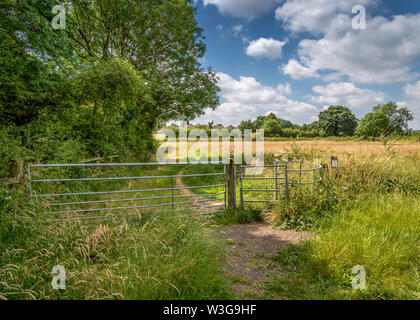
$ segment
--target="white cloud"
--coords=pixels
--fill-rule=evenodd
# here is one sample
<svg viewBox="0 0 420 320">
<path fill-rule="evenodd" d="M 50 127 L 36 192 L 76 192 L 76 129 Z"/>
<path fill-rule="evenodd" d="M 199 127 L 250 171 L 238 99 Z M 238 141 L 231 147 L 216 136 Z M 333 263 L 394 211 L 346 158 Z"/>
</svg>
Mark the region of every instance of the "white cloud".
<svg viewBox="0 0 420 320">
<path fill-rule="evenodd" d="M 371 90 L 358 88 L 353 83 L 345 82 L 340 82 L 338 83 L 332 83 L 324 87 L 320 86 L 314 86 L 313 91 L 318 95 L 311 98 L 312 102 L 319 104 L 336 105 L 341 105 L 357 109 L 371 109 L 372 107 L 385 101 L 386 94 L 382 92 L 375 92 Z"/>
<path fill-rule="evenodd" d="M 319 70 L 332 71 L 333 78 L 337 81 L 337 76 L 348 76 L 352 82 L 371 83 L 387 83 L 409 81 L 419 76 L 410 69 L 420 57 L 420 43 L 419 39 L 420 29 L 420 14 L 395 16 L 389 19 L 379 16 L 367 21 L 366 30 L 353 30 L 351 26 L 351 17 L 340 14 L 333 19 L 328 25 L 328 29 L 322 38 L 315 40 L 305 39 L 300 42 L 298 51 L 300 62 L 293 61 L 289 68 L 289 73 L 293 78 L 293 70 L 297 74 L 296 79 L 304 78 L 305 73 L 299 76 L 300 66 L 304 65 L 316 75 Z"/>
<path fill-rule="evenodd" d="M 221 31 L 223 30 L 223 25 L 220 25 L 220 24 L 216 26 L 216 30 L 220 32 Z"/>
<path fill-rule="evenodd" d="M 284 74 L 288 75 L 294 79 L 299 80 L 307 78 L 318 77 L 318 75 L 315 70 L 304 66 L 294 59 L 290 59 L 287 64 L 280 67 L 279 70 L 283 72 Z"/>
<path fill-rule="evenodd" d="M 285 45 L 287 41 L 281 41 L 270 38 L 260 38 L 257 40 L 251 41 L 246 49 L 246 54 L 253 57 L 264 57 L 272 59 L 281 58 L 282 54 L 282 49 L 284 45 Z"/>
<path fill-rule="evenodd" d="M 375 4 L 377 0 L 341 0 L 337 1 L 331 0 L 288 0 L 283 5 L 276 9 L 275 13 L 276 19 L 282 21 L 287 29 L 296 32 L 302 32 L 307 31 L 316 34 L 322 33 L 328 29 L 330 20 L 340 13 L 345 13 L 350 15 L 354 5 L 363 5 L 365 6 Z"/>
<path fill-rule="evenodd" d="M 243 25 L 241 24 L 236 24 L 238 25 L 234 25 L 232 28 L 232 30 L 235 36 L 238 36 L 239 34 L 243 29 Z"/>
<path fill-rule="evenodd" d="M 203 0 L 204 6 L 211 5 L 215 5 L 220 13 L 231 16 L 236 17 L 243 18 L 252 19 L 268 11 L 273 7 L 275 0 Z"/>
<path fill-rule="evenodd" d="M 403 89 L 406 95 L 413 97 L 419 100 L 420 102 L 420 81 L 416 82 L 418 83 L 412 84 L 407 84 Z"/>
<path fill-rule="evenodd" d="M 415 82 L 417 83 L 411 84 L 407 84 L 403 89 L 403 90 L 407 96 L 407 101 L 397 103 L 398 105 L 403 107 L 407 107 L 413 112 L 414 116 L 414 120 L 411 124 L 412 127 L 418 130 L 420 130 L 420 81 Z"/>
<path fill-rule="evenodd" d="M 289 99 L 282 94 L 278 89 L 269 86 L 265 86 L 260 83 L 253 77 L 241 77 L 238 81 L 224 73 L 218 73 L 219 81 L 219 85 L 221 89 L 221 98 L 225 101 L 215 111 L 207 109 L 205 115 L 195 120 L 195 122 L 205 123 L 209 121 L 214 121 L 218 123 L 238 125 L 243 120 L 254 119 L 259 115 L 265 114 L 270 111 L 282 118 L 301 123 L 307 122 L 318 113 L 318 109 L 313 105 L 306 103 Z M 285 87 L 291 90 L 290 86 L 285 85 Z"/>
<path fill-rule="evenodd" d="M 292 89 L 290 84 L 288 83 L 284 84 L 286 85 L 279 84 L 277 87 L 277 89 L 280 93 L 281 94 L 285 96 L 288 96 L 292 94 Z"/>
</svg>

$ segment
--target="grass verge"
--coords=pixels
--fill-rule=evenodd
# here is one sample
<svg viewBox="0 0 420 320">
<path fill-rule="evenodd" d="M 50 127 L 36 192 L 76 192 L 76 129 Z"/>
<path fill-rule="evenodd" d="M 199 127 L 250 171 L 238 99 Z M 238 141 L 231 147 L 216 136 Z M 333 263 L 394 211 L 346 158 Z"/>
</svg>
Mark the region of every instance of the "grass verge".
<svg viewBox="0 0 420 320">
<path fill-rule="evenodd" d="M 398 193 L 394 193 L 390 195 L 382 195 L 376 198 L 364 199 L 352 207 L 343 208 L 331 218 L 327 218 L 321 225 L 316 239 L 308 240 L 303 244 L 291 247 L 287 250 L 280 252 L 273 259 L 279 262 L 288 271 L 286 276 L 271 283 L 269 290 L 281 298 L 296 299 L 420 299 L 420 202 L 418 198 L 411 196 L 405 196 Z M 362 265 L 366 270 L 367 290 L 354 290 L 351 285 L 353 276 L 351 272 L 354 265 Z"/>
<path fill-rule="evenodd" d="M 225 299 L 230 297 L 229 287 L 220 270 L 220 259 L 224 253 L 223 243 L 219 241 L 214 230 L 214 225 L 208 217 L 172 218 L 150 214 L 133 218 L 112 218 L 88 222 L 46 223 L 35 214 L 37 210 L 29 201 L 18 200 L 27 197 L 25 190 L 2 190 L 0 200 L 0 299 Z M 66 290 L 54 290 L 51 285 L 52 276 L 51 272 L 54 265 L 63 265 L 66 269 Z"/>
</svg>

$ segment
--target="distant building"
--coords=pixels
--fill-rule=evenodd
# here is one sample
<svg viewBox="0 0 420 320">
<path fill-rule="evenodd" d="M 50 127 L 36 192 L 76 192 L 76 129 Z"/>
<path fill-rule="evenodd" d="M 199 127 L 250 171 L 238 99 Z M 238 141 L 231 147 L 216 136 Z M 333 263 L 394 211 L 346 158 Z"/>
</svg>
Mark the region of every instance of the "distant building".
<svg viewBox="0 0 420 320">
<path fill-rule="evenodd" d="M 191 129 L 195 128 L 195 126 L 190 124 L 189 123 L 186 127 L 188 128 L 186 129 Z"/>
<path fill-rule="evenodd" d="M 211 128 L 216 129 L 220 129 L 218 130 L 223 129 L 224 129 L 224 126 L 221 124 L 216 124 L 218 125 L 213 125 L 213 127 Z"/>
<path fill-rule="evenodd" d="M 227 126 L 226 128 L 231 130 L 236 129 L 236 127 L 232 125 Z"/>
</svg>

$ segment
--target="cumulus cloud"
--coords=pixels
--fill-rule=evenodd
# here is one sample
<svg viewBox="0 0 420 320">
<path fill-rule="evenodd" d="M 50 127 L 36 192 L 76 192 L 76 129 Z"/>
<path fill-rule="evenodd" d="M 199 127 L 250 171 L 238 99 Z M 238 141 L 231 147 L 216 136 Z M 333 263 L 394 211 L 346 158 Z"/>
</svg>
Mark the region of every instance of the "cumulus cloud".
<svg viewBox="0 0 420 320">
<path fill-rule="evenodd" d="M 407 96 L 407 101 L 396 103 L 400 106 L 407 107 L 413 112 L 414 116 L 414 120 L 411 124 L 414 129 L 420 130 L 420 81 L 415 82 L 417 83 L 411 84 L 407 84 L 403 89 L 404 92 Z"/>
<path fill-rule="evenodd" d="M 284 84 L 286 85 L 280 84 L 277 87 L 277 89 L 280 93 L 281 94 L 285 96 L 288 96 L 292 94 L 292 89 L 290 84 L 288 83 Z"/>
<path fill-rule="evenodd" d="M 367 6 L 375 4 L 377 0 L 342 0 L 338 1 L 324 0 L 288 0 L 283 5 L 276 9 L 275 14 L 276 19 L 282 21 L 287 29 L 296 32 L 309 32 L 317 34 L 324 32 L 328 29 L 330 21 L 341 12 L 350 15 L 354 5 L 362 5 Z"/>
<path fill-rule="evenodd" d="M 420 81 L 417 82 L 413 84 L 407 84 L 403 89 L 405 93 L 409 96 L 413 97 L 419 100 L 420 102 Z"/>
<path fill-rule="evenodd" d="M 296 80 L 299 80 L 307 78 L 319 77 L 319 76 L 315 70 L 311 68 L 307 67 L 304 66 L 294 59 L 290 59 L 287 64 L 284 65 L 279 68 L 280 72 L 281 71 L 285 74 Z"/>
<path fill-rule="evenodd" d="M 366 30 L 352 30 L 351 25 L 351 20 L 349 16 L 340 15 L 333 19 L 328 29 L 322 38 L 315 40 L 305 39 L 300 42 L 298 51 L 300 62 L 293 61 L 289 68 L 290 74 L 293 78 L 293 70 L 298 74 L 297 79 L 305 77 L 299 75 L 299 65 L 305 64 L 315 74 L 320 71 L 332 71 L 336 79 L 338 75 L 349 77 L 352 82 L 371 83 L 387 83 L 409 81 L 419 76 L 410 69 L 420 57 L 420 42 L 418 38 L 420 31 L 420 14 L 414 15 L 398 15 L 389 19 L 379 16 L 367 21 Z"/>
<path fill-rule="evenodd" d="M 288 42 L 286 41 L 281 41 L 270 38 L 260 38 L 250 42 L 246 50 L 246 54 L 253 57 L 264 57 L 272 59 L 281 58 L 282 54 L 282 50 L 283 46 Z"/>
<path fill-rule="evenodd" d="M 385 101 L 386 94 L 382 92 L 377 92 L 367 89 L 362 89 L 355 86 L 355 84 L 347 82 L 341 82 L 337 83 L 331 83 L 324 87 L 322 86 L 313 86 L 313 92 L 319 95 L 311 98 L 312 102 L 319 104 L 336 105 L 341 105 L 357 109 L 371 109 L 372 107 Z"/>
<path fill-rule="evenodd" d="M 299 123 L 307 122 L 318 113 L 318 109 L 313 105 L 306 103 L 289 99 L 277 88 L 262 85 L 254 77 L 245 77 L 241 76 L 239 80 L 234 79 L 230 76 L 224 73 L 218 73 L 219 81 L 218 85 L 221 89 L 221 98 L 225 101 L 215 110 L 206 110 L 205 115 L 195 120 L 195 122 L 203 122 L 214 121 L 218 123 L 238 125 L 243 120 L 254 119 L 259 115 L 265 114 L 270 111 L 282 118 Z M 286 91 L 292 88 L 286 84 Z"/>
<path fill-rule="evenodd" d="M 232 30 L 235 36 L 238 36 L 241 31 L 242 31 L 243 27 L 243 25 L 241 24 L 236 24 L 238 25 L 234 25 L 232 28 Z"/>
<path fill-rule="evenodd" d="M 273 7 L 275 0 L 213 0 L 203 0 L 204 6 L 211 5 L 215 5 L 220 13 L 223 14 L 241 18 L 246 18 L 250 20 L 268 11 Z"/>
</svg>

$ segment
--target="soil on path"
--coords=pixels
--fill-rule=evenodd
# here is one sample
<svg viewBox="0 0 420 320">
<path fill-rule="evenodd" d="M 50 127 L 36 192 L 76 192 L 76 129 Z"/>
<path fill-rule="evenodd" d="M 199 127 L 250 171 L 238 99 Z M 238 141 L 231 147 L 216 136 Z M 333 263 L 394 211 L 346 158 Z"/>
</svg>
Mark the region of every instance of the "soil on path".
<svg viewBox="0 0 420 320">
<path fill-rule="evenodd" d="M 186 166 L 176 175 L 178 175 L 175 180 L 175 184 L 177 188 L 178 187 L 184 188 L 189 187 L 182 180 L 181 176 L 185 173 L 183 172 L 190 166 Z M 198 202 L 194 202 L 191 207 L 196 207 L 196 208 L 204 206 L 211 206 L 209 205 L 215 206 L 220 205 L 220 206 L 224 204 L 223 201 L 216 201 L 212 202 L 206 202 L 202 203 Z M 197 194 L 192 191 L 190 190 L 192 189 L 179 189 L 181 195 L 190 196 L 196 196 Z M 204 213 L 214 211 L 214 208 L 204 208 L 202 209 L 196 209 L 196 211 L 200 213 Z M 205 199 L 206 198 L 196 197 L 191 197 L 191 201 L 196 201 Z"/>
<path fill-rule="evenodd" d="M 273 298 L 265 294 L 264 286 L 266 282 L 273 278 L 283 276 L 283 272 L 277 263 L 270 259 L 279 250 L 284 249 L 289 245 L 299 243 L 302 239 L 306 239 L 312 236 L 310 232 L 302 232 L 279 230 L 275 229 L 272 225 L 267 222 L 259 222 L 247 224 L 230 226 L 221 229 L 220 233 L 222 237 L 228 244 L 224 270 L 228 276 L 232 284 L 234 294 L 240 299 Z"/>
<path fill-rule="evenodd" d="M 228 246 L 224 263 L 224 271 L 232 284 L 232 290 L 236 297 L 240 299 L 273 298 L 266 295 L 264 288 L 265 283 L 274 277 L 281 277 L 284 273 L 279 266 L 279 264 L 270 259 L 279 250 L 283 249 L 292 244 L 298 244 L 301 240 L 311 238 L 312 234 L 308 232 L 301 232 L 275 229 L 271 223 L 266 221 L 225 227 L 220 230 L 220 236 L 226 241 Z M 187 187 L 181 177 L 177 177 L 175 182 L 177 187 Z M 189 189 L 181 189 L 182 195 L 197 195 Z M 182 176 L 186 167 L 177 174 Z M 198 207 L 203 204 L 198 203 L 194 203 L 193 206 Z M 199 209 L 198 212 L 205 212 L 206 209 Z M 223 204 L 221 202 L 213 204 Z"/>
</svg>

